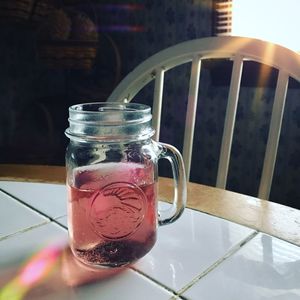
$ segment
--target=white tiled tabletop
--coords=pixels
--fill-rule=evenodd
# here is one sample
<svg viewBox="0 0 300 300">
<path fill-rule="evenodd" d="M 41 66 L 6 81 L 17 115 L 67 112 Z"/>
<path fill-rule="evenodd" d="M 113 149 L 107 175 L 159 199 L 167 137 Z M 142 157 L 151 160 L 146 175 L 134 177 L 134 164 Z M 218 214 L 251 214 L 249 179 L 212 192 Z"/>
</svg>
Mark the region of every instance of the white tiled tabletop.
<svg viewBox="0 0 300 300">
<path fill-rule="evenodd" d="M 23 299 L 207 299 L 212 300 L 257 299 L 276 299 L 287 300 L 300 299 L 300 247 L 234 223 L 196 211 L 186 209 L 182 217 L 173 224 L 158 228 L 158 241 L 152 250 L 137 263 L 124 271 L 109 277 L 101 277 L 100 271 L 80 269 L 67 249 L 63 251 L 53 272 L 57 275 L 38 283 L 45 286 L 41 295 L 41 288 L 25 292 Z M 23 272 L 24 266 L 35 254 L 52 245 L 67 245 L 66 190 L 64 186 L 51 184 L 7 182 L 1 181 L 0 190 L 0 300 L 5 299 L 14 277 Z"/>
<path fill-rule="evenodd" d="M 3 192 L 0 191 L 0 240 L 8 236 L 20 231 L 45 223 L 49 220 L 43 216 L 37 213 L 33 210 L 25 206 L 16 200 L 12 198 Z"/>
<path fill-rule="evenodd" d="M 242 248 L 200 280 L 183 294 L 189 299 L 220 299 L 224 300 L 241 299 L 245 300 L 260 299 L 284 299 L 289 300 L 300 299 L 300 248 L 264 234 L 258 234 Z M 216 282 L 218 282 L 218 286 L 216 289 Z"/>
<path fill-rule="evenodd" d="M 18 182 L 0 181 L 0 189 L 5 191 L 40 212 L 43 213 L 51 218 L 56 218 L 67 214 L 66 195 L 66 187 L 62 185 L 43 183 L 32 183 Z M 52 191 L 50 192 L 44 192 L 46 191 Z"/>
<path fill-rule="evenodd" d="M 4 239 L 0 241 L 0 269 L 4 267 L 12 265 L 16 262 L 28 257 L 33 253 L 50 244 L 65 241 L 67 237 L 67 231 L 56 224 L 52 222 L 48 222 L 48 223 L 23 232 L 20 232 L 8 238 Z"/>
</svg>

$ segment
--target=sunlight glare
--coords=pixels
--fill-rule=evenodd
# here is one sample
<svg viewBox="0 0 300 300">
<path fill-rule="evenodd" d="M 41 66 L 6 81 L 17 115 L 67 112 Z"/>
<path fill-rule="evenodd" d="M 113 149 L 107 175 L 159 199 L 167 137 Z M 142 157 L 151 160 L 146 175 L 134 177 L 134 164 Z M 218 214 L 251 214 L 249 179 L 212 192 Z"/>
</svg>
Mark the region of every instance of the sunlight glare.
<svg viewBox="0 0 300 300">
<path fill-rule="evenodd" d="M 300 19 L 299 15 L 300 7 L 300 0 L 250 0 L 234 0 L 232 5 L 232 35 L 237 36 L 243 36 L 256 38 L 276 43 L 296 51 L 300 51 L 300 35 L 299 31 L 300 25 Z"/>
</svg>

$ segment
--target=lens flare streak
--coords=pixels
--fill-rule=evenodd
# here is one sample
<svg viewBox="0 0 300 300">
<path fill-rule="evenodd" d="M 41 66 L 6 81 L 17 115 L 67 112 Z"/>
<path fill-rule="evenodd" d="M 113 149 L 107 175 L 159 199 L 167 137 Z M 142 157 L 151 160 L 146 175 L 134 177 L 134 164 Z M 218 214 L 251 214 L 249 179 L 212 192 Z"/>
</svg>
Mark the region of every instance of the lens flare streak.
<svg viewBox="0 0 300 300">
<path fill-rule="evenodd" d="M 144 5 L 138 4 L 104 4 L 106 5 L 101 5 L 101 7 L 103 10 L 110 11 L 115 11 L 119 10 L 132 11 L 140 10 L 144 9 Z"/>
<path fill-rule="evenodd" d="M 145 27 L 144 26 L 140 26 L 136 25 L 137 26 L 125 25 L 109 25 L 107 26 L 103 26 L 99 27 L 99 31 L 106 32 L 143 32 L 145 31 Z"/>
<path fill-rule="evenodd" d="M 61 247 L 55 246 L 50 246 L 33 255 L 20 271 L 18 275 L 14 278 L 2 288 L 0 290 L 0 300 L 21 300 L 32 287 L 46 278 L 51 272 L 55 267 L 59 257 L 60 257 L 62 251 Z"/>
</svg>

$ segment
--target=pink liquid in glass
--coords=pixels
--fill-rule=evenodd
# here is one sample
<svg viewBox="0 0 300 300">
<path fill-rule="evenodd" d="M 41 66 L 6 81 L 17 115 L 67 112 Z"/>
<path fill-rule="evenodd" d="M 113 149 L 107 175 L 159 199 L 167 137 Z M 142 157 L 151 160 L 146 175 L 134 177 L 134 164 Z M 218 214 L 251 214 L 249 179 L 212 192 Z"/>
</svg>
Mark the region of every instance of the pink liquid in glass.
<svg viewBox="0 0 300 300">
<path fill-rule="evenodd" d="M 157 215 L 156 196 L 156 183 L 154 177 L 153 165 L 146 166 L 134 163 L 104 163 L 94 166 L 74 169 L 73 184 L 69 188 L 68 215 L 68 222 L 71 247 L 76 257 L 85 263 L 89 264 L 107 266 L 119 266 L 128 264 L 144 256 L 153 246 L 156 240 Z"/>
</svg>

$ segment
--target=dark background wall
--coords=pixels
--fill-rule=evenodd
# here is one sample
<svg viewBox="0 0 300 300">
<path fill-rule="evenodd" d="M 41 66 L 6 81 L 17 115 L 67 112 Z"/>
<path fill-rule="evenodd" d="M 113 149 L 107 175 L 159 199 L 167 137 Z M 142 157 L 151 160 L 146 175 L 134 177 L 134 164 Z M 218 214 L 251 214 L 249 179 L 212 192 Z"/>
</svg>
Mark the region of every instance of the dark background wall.
<svg viewBox="0 0 300 300">
<path fill-rule="evenodd" d="M 146 58 L 164 48 L 186 40 L 213 35 L 212 25 L 213 19 L 212 0 L 189 0 L 141 1 L 135 0 L 124 6 L 124 1 L 76 1 L 62 7 L 67 9 L 71 8 L 86 13 L 97 25 L 99 36 L 97 44 L 97 55 L 90 69 L 77 69 L 48 66 L 39 54 L 40 41 L 39 34 L 40 25 L 29 21 L 16 22 L 11 19 L 1 17 L 0 38 L 0 163 L 23 163 L 63 165 L 65 148 L 68 142 L 63 133 L 67 125 L 68 114 L 67 110 L 70 105 L 81 102 L 104 101 L 116 85 L 125 75 Z M 272 107 L 274 88 L 270 83 L 254 88 L 259 78 L 259 68 L 245 67 L 237 115 L 237 121 L 230 165 L 228 189 L 252 195 L 257 193 L 258 185 L 267 136 L 268 124 Z M 194 151 L 194 162 L 191 173 L 191 181 L 214 185 L 216 177 L 219 150 L 228 91 L 228 82 L 221 78 L 230 72 L 231 65 L 214 65 L 203 65 L 201 77 Z M 300 192 L 298 185 L 300 174 L 300 120 L 299 87 L 294 84 L 289 90 L 273 185 L 270 200 L 300 208 Z M 164 92 L 163 118 L 161 140 L 172 144 L 182 149 L 184 119 L 178 112 L 185 110 L 188 90 L 189 64 L 166 75 L 167 88 Z M 135 101 L 151 104 L 150 90 L 146 89 L 139 94 Z M 168 175 L 168 170 L 162 170 L 162 175 Z"/>
</svg>

